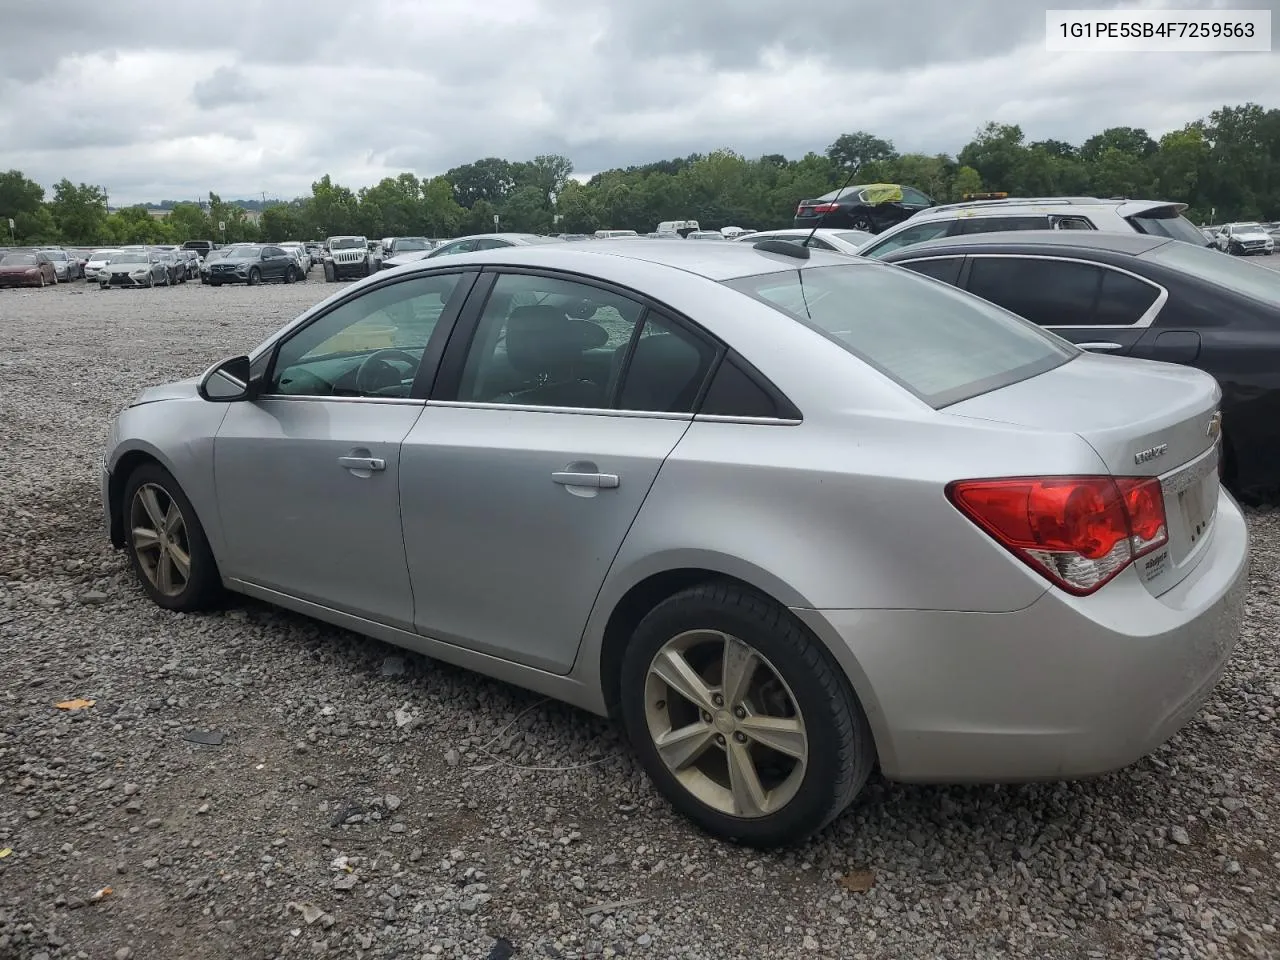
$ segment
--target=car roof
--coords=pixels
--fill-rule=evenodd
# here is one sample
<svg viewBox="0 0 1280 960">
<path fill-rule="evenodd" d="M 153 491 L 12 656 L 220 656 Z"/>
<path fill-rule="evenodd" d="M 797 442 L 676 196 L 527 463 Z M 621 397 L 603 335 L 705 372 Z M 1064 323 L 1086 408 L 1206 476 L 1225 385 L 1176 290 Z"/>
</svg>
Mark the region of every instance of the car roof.
<svg viewBox="0 0 1280 960">
<path fill-rule="evenodd" d="M 811 256 L 807 259 L 759 251 L 747 243 L 690 243 L 683 239 L 658 239 L 640 244 L 633 241 L 604 239 L 585 243 L 565 243 L 510 247 L 449 256 L 447 260 L 429 259 L 415 261 L 403 269 L 438 270 L 442 263 L 540 266 L 555 270 L 578 271 L 606 279 L 627 261 L 659 265 L 718 281 L 766 273 L 825 266 L 860 264 L 854 257 L 808 248 Z"/>
<path fill-rule="evenodd" d="M 867 231 L 850 228 L 819 228 L 815 231 L 811 228 L 802 227 L 798 228 L 793 228 L 766 229 L 747 233 L 736 239 L 741 240 L 760 235 L 780 236 L 785 235 L 792 236 L 807 235 L 813 232 L 818 236 L 854 233 L 869 233 Z"/>
<path fill-rule="evenodd" d="M 965 253 L 998 248 L 1003 251 L 1016 250 L 1020 252 L 1082 250 L 1103 251 L 1137 256 L 1170 242 L 1177 242 L 1168 237 L 1134 233 L 1076 230 L 1038 230 L 994 232 L 936 239 L 906 246 L 884 255 L 880 259 L 891 262 L 906 259 L 913 255 L 953 249 Z"/>
</svg>

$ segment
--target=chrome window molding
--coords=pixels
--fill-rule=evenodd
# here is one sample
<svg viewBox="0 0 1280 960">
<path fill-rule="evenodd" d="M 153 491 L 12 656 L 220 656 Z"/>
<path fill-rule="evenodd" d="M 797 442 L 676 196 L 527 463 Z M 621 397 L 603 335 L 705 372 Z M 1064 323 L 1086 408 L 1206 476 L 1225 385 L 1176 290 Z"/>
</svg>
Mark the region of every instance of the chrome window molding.
<svg viewBox="0 0 1280 960">
<path fill-rule="evenodd" d="M 999 259 L 1044 260 L 1079 264 L 1117 272 L 1129 276 L 1157 290 L 1157 297 L 1137 321 L 1131 324 L 1046 325 L 1044 329 L 1061 330 L 1088 329 L 1092 330 L 1111 329 L 1119 330 L 1148 328 L 1152 325 L 1169 298 L 1169 291 L 1163 286 L 1147 278 L 1126 269 L 1098 261 L 1066 256 L 1037 254 L 1003 253 L 952 253 L 929 256 L 924 255 L 914 258 L 895 261 L 899 266 L 931 259 L 952 259 L 965 256 L 971 259 Z"/>
</svg>

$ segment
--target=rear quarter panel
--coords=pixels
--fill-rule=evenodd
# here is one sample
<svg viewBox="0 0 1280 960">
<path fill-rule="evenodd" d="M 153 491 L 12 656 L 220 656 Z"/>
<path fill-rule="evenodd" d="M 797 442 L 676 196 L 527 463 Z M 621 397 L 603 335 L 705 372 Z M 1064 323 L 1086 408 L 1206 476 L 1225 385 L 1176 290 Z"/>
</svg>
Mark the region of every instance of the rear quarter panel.
<svg viewBox="0 0 1280 960">
<path fill-rule="evenodd" d="M 1099 472 L 1098 454 L 1077 437 L 931 414 L 918 417 L 869 415 L 848 411 L 824 421 L 785 426 L 695 421 L 667 460 L 616 559 L 597 606 L 609 608 L 635 583 L 666 568 L 699 567 L 738 577 L 789 606 L 828 609 L 916 609 L 1003 612 L 1027 607 L 1048 585 L 967 520 L 944 497 L 945 484 L 954 479 L 1036 473 Z"/>
</svg>

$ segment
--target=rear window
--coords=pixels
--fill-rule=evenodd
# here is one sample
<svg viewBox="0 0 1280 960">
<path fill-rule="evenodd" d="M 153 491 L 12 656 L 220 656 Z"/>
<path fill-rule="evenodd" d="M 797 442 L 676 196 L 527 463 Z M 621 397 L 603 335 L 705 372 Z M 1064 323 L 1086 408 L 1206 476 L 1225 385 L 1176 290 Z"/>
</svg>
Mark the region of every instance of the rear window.
<svg viewBox="0 0 1280 960">
<path fill-rule="evenodd" d="M 1280 272 L 1238 258 L 1225 255 L 1211 248 L 1190 246 L 1178 243 L 1166 243 L 1141 255 L 1144 259 L 1163 264 L 1209 282 L 1223 286 L 1242 294 L 1272 304 L 1280 304 Z"/>
<path fill-rule="evenodd" d="M 1079 354 L 1078 348 L 1045 333 L 1032 324 L 985 301 L 947 285 L 892 267 L 851 264 L 747 277 L 728 281 L 726 285 L 769 305 L 805 324 L 890 378 L 936 409 L 1021 381 L 1056 368 Z"/>
<path fill-rule="evenodd" d="M 1208 242 L 1199 229 L 1187 219 L 1172 208 L 1159 208 L 1127 218 L 1138 232 L 1150 235 L 1166 237 L 1204 247 Z"/>
</svg>

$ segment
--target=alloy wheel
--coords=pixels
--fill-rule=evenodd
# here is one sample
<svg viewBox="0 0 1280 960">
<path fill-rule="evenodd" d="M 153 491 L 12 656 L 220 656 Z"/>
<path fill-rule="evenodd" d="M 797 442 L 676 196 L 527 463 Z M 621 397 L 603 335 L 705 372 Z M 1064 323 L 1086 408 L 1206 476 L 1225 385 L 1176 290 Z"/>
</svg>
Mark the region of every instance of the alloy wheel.
<svg viewBox="0 0 1280 960">
<path fill-rule="evenodd" d="M 662 762 L 683 787 L 704 804 L 725 815 L 753 819 L 777 813 L 796 796 L 807 769 L 809 747 L 806 726 L 795 696 L 777 669 L 760 652 L 731 634 L 710 630 L 692 630 L 676 636 L 663 645 L 650 663 L 645 684 L 645 717 L 650 737 Z"/>
<path fill-rule="evenodd" d="M 141 569 L 154 588 L 164 596 L 175 597 L 182 593 L 191 578 L 191 551 L 186 523 L 178 504 L 160 485 L 146 482 L 135 491 L 130 510 L 131 544 Z"/>
</svg>

